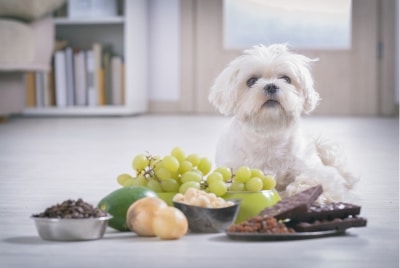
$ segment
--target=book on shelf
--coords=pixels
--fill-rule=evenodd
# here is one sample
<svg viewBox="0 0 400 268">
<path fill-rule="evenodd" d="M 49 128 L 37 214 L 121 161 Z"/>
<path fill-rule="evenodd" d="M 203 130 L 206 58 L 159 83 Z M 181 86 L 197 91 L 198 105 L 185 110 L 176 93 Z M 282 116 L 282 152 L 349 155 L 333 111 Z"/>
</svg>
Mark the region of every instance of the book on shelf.
<svg viewBox="0 0 400 268">
<path fill-rule="evenodd" d="M 94 65 L 95 87 L 97 90 L 97 105 L 107 105 L 111 104 L 111 66 L 112 48 L 110 45 L 98 43 L 94 43 L 93 45 L 94 61 Z"/>
<path fill-rule="evenodd" d="M 124 84 L 123 67 L 122 58 L 118 56 L 113 56 L 111 60 L 111 83 L 112 93 L 111 100 L 113 105 L 123 105 L 124 101 L 123 100 Z"/>
<path fill-rule="evenodd" d="M 86 64 L 87 84 L 87 88 L 88 106 L 96 106 L 97 104 L 97 94 L 95 86 L 95 82 L 94 63 L 94 55 L 92 50 L 88 50 L 85 54 L 86 58 Z M 98 84 L 97 82 L 96 85 Z"/>
<path fill-rule="evenodd" d="M 86 62 L 86 58 L 85 51 L 76 51 L 74 54 L 74 78 L 75 86 L 74 84 L 75 94 L 75 105 L 79 106 L 83 106 L 87 105 L 87 83 Z"/>
<path fill-rule="evenodd" d="M 75 102 L 75 84 L 74 79 L 75 81 L 74 68 L 74 60 L 73 62 L 74 53 L 72 47 L 68 46 L 65 50 L 65 54 L 66 62 L 65 60 L 66 70 L 66 85 L 67 91 L 66 89 L 67 99 L 67 106 L 74 106 Z"/>
<path fill-rule="evenodd" d="M 47 73 L 39 71 L 35 73 L 35 77 L 36 99 L 36 106 L 39 107 L 44 107 L 45 105 L 46 92 L 47 92 L 45 80 L 45 76 Z"/>
<path fill-rule="evenodd" d="M 67 94 L 66 61 L 66 54 L 64 50 L 60 50 L 55 52 L 54 57 L 54 76 L 55 82 L 56 102 L 56 106 L 59 107 L 63 107 L 67 106 Z"/>
<path fill-rule="evenodd" d="M 93 68 L 94 84 L 94 88 L 97 90 L 95 100 L 95 104 L 98 105 L 103 105 L 103 89 L 101 86 L 102 58 L 102 44 L 98 43 L 94 43 L 92 47 L 93 51 Z"/>
<path fill-rule="evenodd" d="M 26 107 L 35 107 L 36 105 L 36 99 L 35 72 L 31 71 L 33 72 L 27 72 L 25 75 L 26 96 Z"/>
<path fill-rule="evenodd" d="M 102 106 L 102 105 L 106 105 L 106 98 L 105 79 L 105 70 L 102 68 L 95 70 L 97 82 L 97 105 Z"/>
<path fill-rule="evenodd" d="M 26 93 L 26 107 L 41 107 L 54 106 L 54 90 L 52 72 L 51 70 L 49 71 L 38 71 L 34 72 L 34 71 L 26 73 L 25 79 Z"/>
<path fill-rule="evenodd" d="M 27 98 L 26 103 L 26 107 L 43 107 L 52 106 L 61 107 L 84 106 L 124 105 L 124 68 L 122 56 L 114 55 L 110 46 L 98 43 L 94 43 L 90 49 L 86 50 L 79 49 L 69 46 L 55 51 L 53 55 L 52 67 L 50 72 L 30 72 L 26 74 L 26 94 Z"/>
<path fill-rule="evenodd" d="M 122 79 L 121 77 L 122 83 L 121 90 L 122 92 L 121 94 L 122 106 L 125 102 L 125 78 L 126 72 L 125 65 L 126 64 L 122 63 L 121 69 Z"/>
<path fill-rule="evenodd" d="M 49 100 L 48 104 L 50 105 L 48 106 L 55 106 L 56 104 L 55 97 L 56 99 L 55 86 L 54 71 L 54 67 L 53 69 L 52 67 L 48 73 L 48 89 L 49 95 L 48 93 Z"/>
<path fill-rule="evenodd" d="M 104 88 L 103 93 L 104 101 L 103 99 L 104 104 L 110 105 L 112 104 L 111 97 L 112 99 L 112 94 L 111 73 L 111 64 L 112 52 L 110 47 L 108 47 L 104 49 L 102 57 L 102 62 L 103 72 L 104 78 L 103 77 Z"/>
</svg>

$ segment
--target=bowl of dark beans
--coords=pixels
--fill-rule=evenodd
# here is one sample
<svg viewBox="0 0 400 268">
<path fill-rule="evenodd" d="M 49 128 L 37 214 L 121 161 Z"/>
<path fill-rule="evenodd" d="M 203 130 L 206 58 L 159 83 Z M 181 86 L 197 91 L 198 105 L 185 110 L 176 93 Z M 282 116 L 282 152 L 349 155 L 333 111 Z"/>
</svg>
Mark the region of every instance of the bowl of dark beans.
<svg viewBox="0 0 400 268">
<path fill-rule="evenodd" d="M 109 221 L 112 217 L 112 216 L 88 203 L 84 202 L 82 199 L 74 200 L 69 199 L 60 203 L 47 208 L 46 210 L 40 213 L 31 215 L 31 217 L 35 222 L 36 228 L 40 237 L 45 240 L 66 241 L 95 240 L 103 237 Z"/>
</svg>

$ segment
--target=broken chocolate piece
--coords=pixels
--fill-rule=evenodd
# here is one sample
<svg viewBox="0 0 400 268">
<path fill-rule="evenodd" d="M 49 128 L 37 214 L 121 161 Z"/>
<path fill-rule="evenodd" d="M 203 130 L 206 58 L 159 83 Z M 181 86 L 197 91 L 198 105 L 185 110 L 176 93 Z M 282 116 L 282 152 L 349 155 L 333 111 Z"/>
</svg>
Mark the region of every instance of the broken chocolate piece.
<svg viewBox="0 0 400 268">
<path fill-rule="evenodd" d="M 303 213 L 306 213 L 309 208 L 314 201 L 319 197 L 323 190 L 321 185 L 316 186 L 312 187 L 290 197 L 283 199 L 277 203 L 273 206 L 265 209 L 258 214 L 262 216 L 267 216 L 274 217 L 279 220 L 282 219 L 292 218 Z"/>
<path fill-rule="evenodd" d="M 319 221 L 319 220 L 312 222 L 303 222 L 297 223 L 293 225 L 288 225 L 293 229 L 298 232 L 308 232 L 323 231 L 334 230 L 343 231 L 349 228 L 354 227 L 362 227 L 366 226 L 367 222 L 366 218 L 356 217 L 348 217 L 343 219 L 337 218 L 330 220 L 323 220 Z"/>
<path fill-rule="evenodd" d="M 342 219 L 351 216 L 355 216 L 360 214 L 361 207 L 353 204 L 346 203 L 341 202 L 333 203 L 322 205 L 311 205 L 306 213 L 298 214 L 291 218 L 292 221 L 303 222 L 311 222 L 317 220 L 332 220 L 336 218 L 340 218 Z"/>
</svg>

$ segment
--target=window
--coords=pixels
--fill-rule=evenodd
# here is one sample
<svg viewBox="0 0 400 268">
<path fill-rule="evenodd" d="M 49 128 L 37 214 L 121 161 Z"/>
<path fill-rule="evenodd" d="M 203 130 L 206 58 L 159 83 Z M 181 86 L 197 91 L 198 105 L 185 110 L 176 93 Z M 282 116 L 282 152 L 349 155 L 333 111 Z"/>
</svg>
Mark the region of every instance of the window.
<svg viewBox="0 0 400 268">
<path fill-rule="evenodd" d="M 296 48 L 315 49 L 349 49 L 351 46 L 351 0 L 242 0 L 224 0 L 224 47 L 228 49 L 240 49 L 259 44 L 286 43 L 292 47 Z"/>
</svg>

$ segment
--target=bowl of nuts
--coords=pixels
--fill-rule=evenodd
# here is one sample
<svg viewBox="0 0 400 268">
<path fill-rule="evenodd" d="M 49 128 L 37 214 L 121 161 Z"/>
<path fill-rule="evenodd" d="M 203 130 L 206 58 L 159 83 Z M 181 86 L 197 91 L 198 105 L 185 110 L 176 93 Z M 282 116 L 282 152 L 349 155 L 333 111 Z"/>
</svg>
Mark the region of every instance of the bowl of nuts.
<svg viewBox="0 0 400 268">
<path fill-rule="evenodd" d="M 184 195 L 177 193 L 173 199 L 173 206 L 181 210 L 187 218 L 190 232 L 195 233 L 213 233 L 224 232 L 233 223 L 234 223 L 240 207 L 240 201 L 236 200 L 225 200 L 216 196 L 212 193 L 208 193 L 204 191 L 193 188 L 189 188 Z"/>
<path fill-rule="evenodd" d="M 96 208 L 80 199 L 77 200 L 68 200 L 50 207 L 43 212 L 30 216 L 35 222 L 36 228 L 40 237 L 45 240 L 62 241 L 70 241 L 93 240 L 103 238 L 109 220 L 112 216 L 101 210 Z"/>
</svg>

